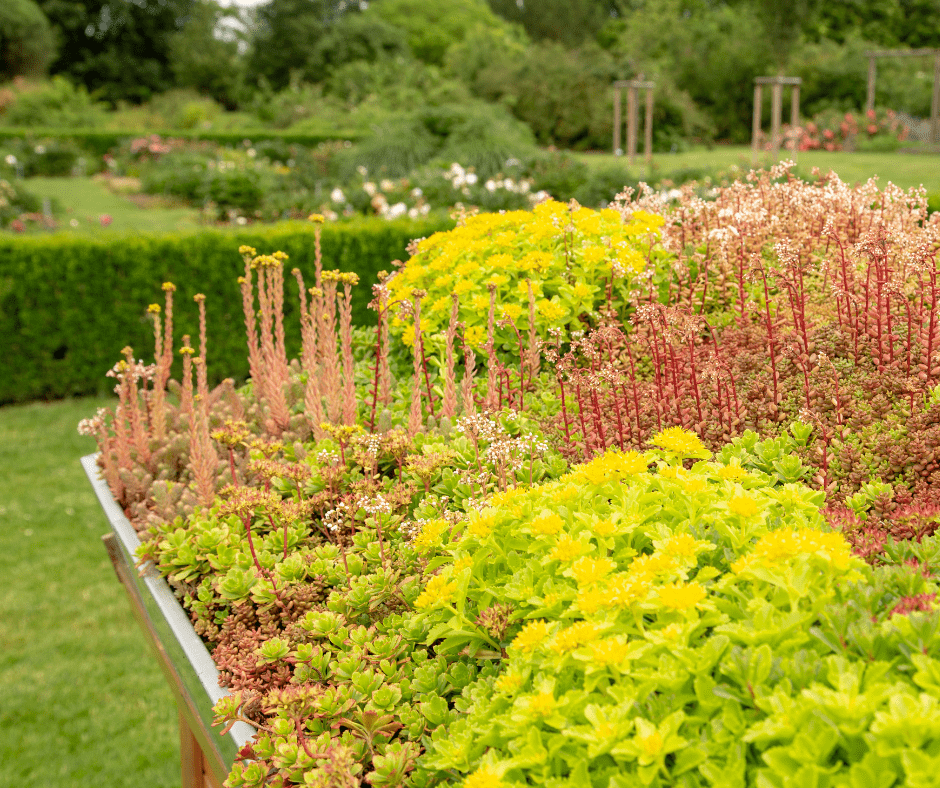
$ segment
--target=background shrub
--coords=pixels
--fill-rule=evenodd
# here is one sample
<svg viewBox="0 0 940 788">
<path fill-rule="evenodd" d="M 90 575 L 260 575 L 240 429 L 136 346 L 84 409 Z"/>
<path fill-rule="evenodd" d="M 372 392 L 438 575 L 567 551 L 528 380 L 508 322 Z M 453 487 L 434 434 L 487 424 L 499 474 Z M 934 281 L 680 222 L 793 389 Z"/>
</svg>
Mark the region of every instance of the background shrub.
<svg viewBox="0 0 940 788">
<path fill-rule="evenodd" d="M 291 256 L 287 268 L 299 267 L 312 285 L 314 265 L 314 229 L 308 224 L 284 224 L 262 229 L 156 237 L 142 236 L 103 240 L 65 236 L 0 239 L 0 334 L 8 339 L 0 364 L 0 404 L 85 394 L 103 390 L 105 372 L 118 358 L 121 347 L 130 344 L 139 358 L 152 357 L 152 327 L 145 313 L 148 304 L 161 299 L 161 283 L 171 281 L 177 284 L 175 318 L 179 333 L 198 334 L 197 311 L 191 297 L 198 292 L 205 293 L 210 333 L 208 366 L 212 379 L 246 378 L 247 368 L 241 299 L 236 279 L 244 273 L 237 249 L 245 243 L 263 251 L 283 250 Z M 323 228 L 322 242 L 324 267 L 357 272 L 361 280 L 353 296 L 354 322 L 360 325 L 374 320 L 367 306 L 378 270 L 391 268 L 391 260 L 405 257 L 408 241 L 453 226 L 446 220 L 421 222 L 364 220 Z M 288 283 L 285 309 L 287 326 L 297 326 L 296 287 Z M 288 335 L 292 348 L 299 344 L 299 336 Z"/>
</svg>

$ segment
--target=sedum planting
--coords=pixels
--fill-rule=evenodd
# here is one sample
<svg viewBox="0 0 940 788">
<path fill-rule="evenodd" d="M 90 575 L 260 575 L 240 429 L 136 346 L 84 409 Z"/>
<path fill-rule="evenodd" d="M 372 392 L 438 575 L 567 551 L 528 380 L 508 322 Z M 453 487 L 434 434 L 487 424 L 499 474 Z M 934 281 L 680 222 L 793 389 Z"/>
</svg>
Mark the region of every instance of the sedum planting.
<svg viewBox="0 0 940 788">
<path fill-rule="evenodd" d="M 164 572 L 213 655 L 231 695 L 216 708 L 219 726 L 247 720 L 259 731 L 233 766 L 229 786 L 708 786 L 930 786 L 940 754 L 940 621 L 936 609 L 938 481 L 932 436 L 940 417 L 936 272 L 940 222 L 927 216 L 922 193 L 866 185 L 851 190 L 832 176 L 810 183 L 795 181 L 783 166 L 701 199 L 688 190 L 672 201 L 646 192 L 600 212 L 547 201 L 530 212 L 464 216 L 456 230 L 416 242 L 401 269 L 372 286 L 378 325 L 369 331 L 352 326 L 354 275 L 325 270 L 318 254 L 312 270 L 285 276 L 286 256 L 243 248 L 240 287 L 251 376 L 246 384 L 207 385 L 205 298 L 198 297 L 198 341 L 173 339 L 173 286 L 167 283 L 164 305 L 150 307 L 156 351 L 152 366 L 136 360 L 130 348 L 116 368 L 118 404 L 82 426 L 99 437 L 101 470 L 145 541 L 140 556 Z M 299 338 L 283 320 L 286 297 L 298 304 Z M 179 383 L 169 375 L 175 356 L 183 357 Z"/>
</svg>

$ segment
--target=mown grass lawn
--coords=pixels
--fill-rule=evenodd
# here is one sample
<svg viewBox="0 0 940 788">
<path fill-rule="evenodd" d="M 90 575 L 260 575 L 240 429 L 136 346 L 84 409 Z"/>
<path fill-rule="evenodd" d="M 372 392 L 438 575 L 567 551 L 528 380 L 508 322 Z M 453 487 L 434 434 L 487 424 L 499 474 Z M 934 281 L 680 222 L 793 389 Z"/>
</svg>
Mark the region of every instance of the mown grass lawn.
<svg viewBox="0 0 940 788">
<path fill-rule="evenodd" d="M 100 180 L 90 178 L 68 177 L 32 177 L 23 182 L 25 188 L 40 198 L 48 198 L 59 203 L 64 212 L 57 217 L 60 231 L 74 233 L 106 233 L 117 234 L 131 232 L 165 233 L 199 229 L 199 213 L 196 209 L 185 207 L 144 206 L 137 204 L 126 196 L 114 193 Z M 111 223 L 102 227 L 101 216 L 110 216 Z"/>
<path fill-rule="evenodd" d="M 797 168 L 808 175 L 814 166 L 826 171 L 833 170 L 847 183 L 863 182 L 878 174 L 881 186 L 889 181 L 903 188 L 909 188 L 923 185 L 929 191 L 940 191 L 940 156 L 933 154 L 806 151 L 797 153 Z M 749 169 L 752 165 L 751 148 L 743 146 L 716 146 L 709 150 L 702 148 L 684 152 L 657 154 L 653 157 L 652 172 L 647 168 L 640 154 L 632 167 L 627 164 L 626 158 L 604 153 L 586 153 L 577 155 L 591 166 L 598 167 L 620 162 L 633 179 L 658 178 L 673 172 L 689 169 L 726 169 L 734 165 Z M 767 156 L 763 156 L 759 163 L 765 167 L 774 161 Z"/>
<path fill-rule="evenodd" d="M 167 788 L 180 785 L 177 716 L 173 696 L 130 611 L 127 598 L 114 573 L 100 537 L 109 529 L 78 460 L 95 449 L 93 440 L 76 434 L 77 421 L 94 413 L 104 400 L 82 399 L 48 404 L 0 407 L 0 713 L 0 786 L 23 788 L 72 788 L 90 786 Z"/>
</svg>

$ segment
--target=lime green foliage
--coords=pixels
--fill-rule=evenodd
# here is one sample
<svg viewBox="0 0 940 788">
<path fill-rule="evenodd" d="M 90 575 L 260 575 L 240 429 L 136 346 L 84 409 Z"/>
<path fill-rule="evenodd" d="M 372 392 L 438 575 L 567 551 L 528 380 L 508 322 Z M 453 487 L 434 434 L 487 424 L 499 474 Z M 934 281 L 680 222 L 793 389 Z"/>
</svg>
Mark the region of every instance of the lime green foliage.
<svg viewBox="0 0 940 788">
<path fill-rule="evenodd" d="M 518 331 L 529 330 L 529 288 L 535 300 L 537 334 L 545 338 L 552 329 L 564 333 L 579 328 L 579 318 L 607 308 L 609 294 L 620 303 L 641 283 L 637 276 L 647 264 L 648 240 L 662 223 L 661 218 L 638 210 L 626 224 L 614 209 L 599 211 L 548 201 L 529 212 L 518 211 L 466 217 L 459 227 L 419 242 L 415 253 L 388 286 L 393 299 L 409 303 L 416 288 L 427 293 L 422 311 L 421 326 L 424 333 L 436 333 L 448 324 L 452 292 L 460 298 L 459 318 L 466 325 L 465 340 L 476 349 L 486 344 L 490 289 L 494 287 L 496 320 L 510 319 Z M 410 317 L 402 316 L 392 322 L 393 329 L 401 330 L 406 344 L 413 344 L 414 326 Z M 512 327 L 498 327 L 495 340 L 498 346 L 518 347 Z"/>
<path fill-rule="evenodd" d="M 290 255 L 290 261 L 313 280 L 315 245 L 313 226 L 307 223 L 289 223 L 237 232 L 210 231 L 162 236 L 120 235 L 91 238 L 65 235 L 24 238 L 0 236 L 0 334 L 8 340 L 0 365 L 0 403 L 98 392 L 106 380 L 102 375 L 124 345 L 132 345 L 138 357 L 152 357 L 153 329 L 145 319 L 146 306 L 165 280 L 177 283 L 176 324 L 182 333 L 198 336 L 197 309 L 192 296 L 203 292 L 212 333 L 207 366 L 211 379 L 244 378 L 247 372 L 244 331 L 237 277 L 243 274 L 243 265 L 233 250 L 246 244 L 262 250 L 280 249 Z M 442 222 L 365 221 L 323 227 L 322 254 L 334 266 L 359 273 L 361 283 L 353 293 L 353 320 L 360 325 L 375 320 L 367 305 L 372 296 L 368 284 L 392 259 L 404 257 L 409 239 L 439 230 Z M 286 295 L 287 324 L 294 329 L 297 301 L 296 290 Z M 291 349 L 299 345 L 299 330 L 287 336 Z"/>
<path fill-rule="evenodd" d="M 643 454 L 609 452 L 549 484 L 497 495 L 442 546 L 446 556 L 416 604 L 425 608 L 438 653 L 479 652 L 493 647 L 462 623 L 473 620 L 509 651 L 498 678 L 483 678 L 466 690 L 457 707 L 468 714 L 437 734 L 424 762 L 426 768 L 470 773 L 465 785 L 725 786 L 858 785 L 917 785 L 940 747 L 940 662 L 929 655 L 940 643 L 937 615 L 885 616 L 901 598 L 936 594 L 936 582 L 901 569 L 873 570 L 854 557 L 843 537 L 827 528 L 819 512 L 822 494 L 741 466 L 703 461 L 686 470 L 683 458 L 708 458 L 696 435 L 674 427 L 653 438 L 657 449 Z M 919 549 L 933 556 L 940 544 L 931 539 Z"/>
<path fill-rule="evenodd" d="M 317 759 L 343 755 L 352 774 L 364 771 L 369 785 L 400 786 L 422 751 L 427 734 L 456 719 L 455 697 L 479 676 L 495 676 L 495 663 L 429 648 L 429 622 L 417 613 L 428 593 L 423 578 L 431 543 L 428 530 L 439 534 L 471 509 L 489 489 L 556 478 L 566 465 L 529 432 L 527 421 L 509 413 L 500 423 L 478 420 L 488 438 L 460 430 L 430 429 L 409 439 L 402 429 L 367 436 L 350 427 L 331 428 L 331 439 L 283 446 L 283 457 L 273 457 L 270 445 L 246 451 L 240 444 L 233 455 L 233 468 L 247 466 L 249 481 L 260 471 L 271 482 L 265 493 L 246 484 L 227 489 L 210 508 L 154 524 L 139 558 L 151 558 L 176 587 L 191 589 L 182 598 L 235 695 L 215 707 L 220 724 L 242 719 L 263 692 L 260 732 L 246 758 L 262 764 L 235 764 L 232 785 L 261 785 L 269 763 L 293 783 L 321 776 Z M 267 623 L 253 639 L 242 638 L 233 623 L 249 621 L 253 611 Z M 302 513 L 327 510 L 319 527 L 311 528 Z M 260 665 L 277 673 L 273 685 L 256 678 Z M 408 539 L 421 524 L 423 536 Z M 249 403 L 250 390 L 238 392 Z M 408 784 L 421 785 L 427 774 Z"/>
<path fill-rule="evenodd" d="M 63 788 L 85 785 L 179 787 L 177 716 L 171 692 L 132 615 L 125 594 L 116 578 L 99 537 L 109 529 L 78 460 L 95 449 L 94 441 L 75 432 L 76 421 L 109 401 L 87 400 L 0 408 L 0 627 L 0 730 L 0 785 Z"/>
</svg>

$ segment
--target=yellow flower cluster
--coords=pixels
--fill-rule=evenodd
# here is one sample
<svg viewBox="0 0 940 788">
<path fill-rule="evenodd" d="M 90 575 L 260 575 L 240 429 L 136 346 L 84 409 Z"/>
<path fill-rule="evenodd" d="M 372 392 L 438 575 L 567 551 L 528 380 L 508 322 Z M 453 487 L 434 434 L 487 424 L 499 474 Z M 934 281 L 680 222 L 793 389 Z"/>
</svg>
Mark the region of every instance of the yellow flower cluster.
<svg viewBox="0 0 940 788">
<path fill-rule="evenodd" d="M 470 519 L 467 526 L 467 530 L 470 535 L 482 540 L 489 536 L 499 519 L 499 511 L 493 508 L 489 508 L 480 513 L 477 517 Z"/>
<path fill-rule="evenodd" d="M 671 427 L 655 435 L 651 442 L 667 451 L 682 457 L 707 459 L 712 456 L 696 434 L 680 427 Z"/>
<path fill-rule="evenodd" d="M 503 788 L 505 785 L 499 770 L 492 766 L 484 765 L 466 777 L 463 783 L 463 788 Z"/>
<path fill-rule="evenodd" d="M 696 607 L 701 600 L 705 598 L 707 592 L 699 583 L 671 583 L 657 588 L 658 599 L 662 606 L 671 610 L 686 610 Z"/>
<path fill-rule="evenodd" d="M 576 468 L 576 474 L 592 484 L 602 484 L 613 479 L 620 479 L 624 477 L 646 473 L 650 462 L 649 458 L 634 451 L 622 452 L 610 451 L 595 458 L 588 463 Z"/>
<path fill-rule="evenodd" d="M 735 561 L 731 566 L 732 572 L 739 573 L 758 566 L 772 567 L 784 564 L 798 556 L 805 555 L 815 555 L 822 558 L 838 570 L 845 570 L 851 567 L 853 559 L 850 546 L 840 533 L 818 531 L 810 528 L 795 529 L 782 529 L 771 532 L 763 536 L 748 554 Z"/>
<path fill-rule="evenodd" d="M 559 654 L 573 651 L 578 648 L 595 640 L 599 634 L 599 627 L 592 622 L 580 621 L 558 632 L 555 636 L 550 645 L 551 650 Z"/>
<path fill-rule="evenodd" d="M 485 330 L 490 300 L 488 285 L 496 285 L 497 316 L 508 315 L 520 329 L 529 329 L 529 283 L 536 299 L 537 331 L 544 338 L 549 328 L 564 328 L 580 314 L 594 311 L 606 297 L 603 281 L 614 281 L 621 296 L 637 285 L 635 277 L 647 267 L 648 245 L 655 240 L 663 217 L 637 211 L 626 224 L 618 211 L 611 209 L 598 211 L 547 200 L 530 211 L 512 211 L 498 214 L 482 213 L 467 217 L 455 230 L 435 234 L 418 242 L 412 257 L 388 283 L 391 301 L 410 301 L 413 289 L 427 291 L 427 301 L 422 313 L 422 331 L 430 335 L 445 329 L 449 321 L 451 292 L 460 296 L 459 319 L 466 327 L 470 344 L 481 346 L 480 333 Z M 408 339 L 409 317 L 393 320 L 392 329 Z M 510 329 L 500 328 L 498 340 L 510 339 Z"/>
<path fill-rule="evenodd" d="M 445 604 L 450 601 L 453 594 L 456 589 L 456 583 L 452 582 L 446 575 L 435 575 L 429 580 L 424 589 L 415 602 L 415 607 L 420 610 L 434 607 L 441 604 Z"/>
<path fill-rule="evenodd" d="M 533 519 L 529 524 L 529 528 L 533 534 L 542 535 L 554 535 L 563 529 L 564 522 L 559 515 L 552 513 L 544 513 Z"/>
<path fill-rule="evenodd" d="M 530 653 L 544 643 L 550 634 L 551 630 L 551 625 L 547 622 L 542 620 L 528 622 L 517 635 L 510 646 L 511 649 L 522 653 Z"/>
<path fill-rule="evenodd" d="M 420 533 L 413 539 L 412 546 L 419 552 L 425 552 L 441 545 L 442 541 L 443 535 L 449 528 L 449 523 L 442 519 L 437 519 L 423 523 Z"/>
<path fill-rule="evenodd" d="M 564 563 L 575 560 L 585 552 L 586 547 L 579 541 L 575 539 L 568 534 L 563 534 L 549 553 L 549 559 L 556 560 Z"/>
<path fill-rule="evenodd" d="M 592 658 L 595 663 L 601 666 L 606 667 L 617 666 L 622 664 L 629 654 L 629 647 L 624 638 L 620 637 L 613 637 L 591 643 L 589 646 Z"/>
</svg>

